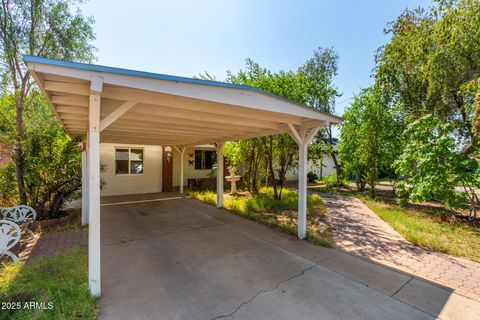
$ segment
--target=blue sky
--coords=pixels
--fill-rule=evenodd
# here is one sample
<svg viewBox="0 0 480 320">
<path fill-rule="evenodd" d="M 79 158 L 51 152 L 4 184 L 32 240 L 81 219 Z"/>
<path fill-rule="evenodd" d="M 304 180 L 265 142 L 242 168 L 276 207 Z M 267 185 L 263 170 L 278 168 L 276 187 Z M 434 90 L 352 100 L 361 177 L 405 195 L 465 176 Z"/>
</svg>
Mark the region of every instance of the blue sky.
<svg viewBox="0 0 480 320">
<path fill-rule="evenodd" d="M 282 69 L 296 69 L 308 58 L 316 47 L 333 47 L 340 54 L 339 74 L 335 79 L 335 84 L 343 95 L 337 100 L 336 113 L 341 115 L 353 94 L 372 83 L 371 75 L 374 64 L 374 51 L 389 39 L 382 32 L 388 22 L 394 20 L 404 9 L 430 5 L 432 1 L 410 0 L 374 0 L 288 1 L 246 0 L 242 1 L 184 0 L 171 1 L 125 0 L 108 1 L 104 0 L 91 0 L 81 7 L 85 13 L 95 17 L 96 46 L 99 64 L 190 77 L 205 71 L 215 75 L 219 81 L 225 79 L 227 70 L 236 71 L 244 66 L 245 57 L 252 58 L 263 66 L 275 71 Z"/>
</svg>

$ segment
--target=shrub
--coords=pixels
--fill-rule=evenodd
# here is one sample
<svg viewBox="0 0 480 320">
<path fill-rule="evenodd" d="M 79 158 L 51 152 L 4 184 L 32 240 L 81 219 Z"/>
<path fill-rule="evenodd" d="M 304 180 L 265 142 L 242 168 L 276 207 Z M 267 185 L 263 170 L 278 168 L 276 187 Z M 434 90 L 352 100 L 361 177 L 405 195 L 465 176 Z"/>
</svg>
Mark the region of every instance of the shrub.
<svg viewBox="0 0 480 320">
<path fill-rule="evenodd" d="M 309 173 L 308 171 L 307 177 L 307 181 L 310 183 L 312 183 L 316 181 L 317 179 L 318 181 L 318 175 L 311 171 Z"/>
<path fill-rule="evenodd" d="M 18 197 L 18 193 L 17 188 L 15 177 L 15 168 L 13 163 L 8 163 L 8 164 L 0 168 L 0 206 L 6 207 L 13 206 L 16 202 Z"/>
<path fill-rule="evenodd" d="M 338 187 L 348 187 L 349 183 L 349 181 L 343 177 L 342 176 L 338 184 L 337 180 L 337 176 L 335 172 L 331 174 L 322 178 L 321 183 L 323 185 L 327 187 L 327 188 Z"/>
</svg>

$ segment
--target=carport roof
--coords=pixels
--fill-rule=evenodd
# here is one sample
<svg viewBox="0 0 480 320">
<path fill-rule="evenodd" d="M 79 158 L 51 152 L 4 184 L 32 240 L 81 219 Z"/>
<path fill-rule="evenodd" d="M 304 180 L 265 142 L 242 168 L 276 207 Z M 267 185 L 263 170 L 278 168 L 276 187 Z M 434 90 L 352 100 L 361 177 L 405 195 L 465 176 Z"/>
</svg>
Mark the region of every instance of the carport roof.
<svg viewBox="0 0 480 320">
<path fill-rule="evenodd" d="M 44 95 L 71 136 L 85 136 L 88 128 L 89 97 L 93 90 L 101 94 L 101 141 L 107 142 L 160 145 L 164 144 L 185 145 L 207 143 L 291 132 L 291 125 L 298 130 L 325 126 L 341 122 L 340 118 L 291 101 L 253 87 L 234 84 L 138 71 L 29 56 L 24 56 L 25 63 Z M 93 89 L 93 79 L 100 79 L 99 89 Z"/>
</svg>

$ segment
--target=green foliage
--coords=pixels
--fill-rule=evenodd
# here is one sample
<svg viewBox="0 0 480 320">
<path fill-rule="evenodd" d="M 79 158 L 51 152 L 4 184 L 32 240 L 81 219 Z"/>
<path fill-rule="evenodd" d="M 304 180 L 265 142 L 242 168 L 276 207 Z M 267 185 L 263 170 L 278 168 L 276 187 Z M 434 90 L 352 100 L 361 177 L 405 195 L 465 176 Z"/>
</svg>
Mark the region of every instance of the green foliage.
<svg viewBox="0 0 480 320">
<path fill-rule="evenodd" d="M 15 181 L 15 168 L 13 163 L 8 163 L 8 164 L 0 168 L 0 206 L 6 207 L 15 206 L 15 200 L 18 196 L 17 187 Z"/>
<path fill-rule="evenodd" d="M 296 71 L 284 71 L 274 72 L 262 67 L 251 59 L 247 59 L 245 69 L 236 73 L 228 72 L 227 82 L 252 86 L 299 103 L 305 104 L 330 113 L 333 109 L 335 98 L 338 94 L 332 83 L 333 76 L 337 74 L 338 54 L 331 49 L 324 49 L 320 48 L 314 52 L 314 56 L 310 59 Z M 265 181 L 274 188 L 274 197 L 280 199 L 282 195 L 283 185 L 286 179 L 286 173 L 298 162 L 298 145 L 286 134 L 244 140 L 228 146 L 224 153 L 230 160 L 237 163 L 245 159 L 247 163 L 247 188 L 253 192 L 258 192 L 258 187 L 261 181 Z M 312 159 L 319 160 L 323 156 L 322 152 L 329 149 L 325 147 L 325 141 L 316 139 L 315 146 L 309 153 Z"/>
<path fill-rule="evenodd" d="M 321 111 L 333 114 L 335 113 L 335 99 L 341 95 L 333 84 L 333 77 L 337 75 L 338 71 L 339 54 L 332 48 L 322 48 L 320 47 L 314 51 L 313 57 L 309 58 L 299 69 L 299 73 L 303 78 L 305 83 L 307 100 L 307 104 Z"/>
<path fill-rule="evenodd" d="M 477 139 L 472 130 L 473 108 L 473 100 L 472 91 L 466 88 L 478 80 L 480 76 L 480 9 L 480 2 L 476 0 L 449 1 L 428 9 L 407 10 L 386 30 L 392 37 L 390 41 L 377 52 L 376 84 L 388 99 L 395 101 L 402 108 L 405 121 L 409 123 L 427 114 L 433 114 L 442 121 L 454 123 L 456 132 L 466 153 L 473 153 L 477 146 Z"/>
<path fill-rule="evenodd" d="M 312 183 L 316 181 L 317 179 L 318 181 L 318 175 L 313 172 L 311 172 L 311 171 L 307 173 L 307 181 L 310 183 Z"/>
<path fill-rule="evenodd" d="M 237 141 L 230 141 L 226 143 L 225 144 L 223 150 L 223 154 L 228 160 L 231 165 L 236 166 L 237 166 L 245 160 L 245 150 L 242 148 L 245 148 L 245 145 Z"/>
<path fill-rule="evenodd" d="M 340 143 L 339 148 L 340 160 L 346 173 L 355 175 L 358 188 L 363 191 L 366 182 L 370 183 L 371 196 L 375 198 L 375 184 L 377 180 L 379 170 L 383 167 L 388 168 L 391 164 L 398 154 L 400 143 L 400 126 L 393 109 L 384 103 L 379 93 L 373 89 L 369 88 L 362 91 L 360 95 L 356 96 L 351 106 L 347 108 L 343 116 L 344 121 L 341 127 Z"/>
<path fill-rule="evenodd" d="M 360 198 L 367 206 L 390 225 L 406 239 L 414 245 L 433 250 L 442 252 L 456 256 L 464 257 L 474 261 L 480 262 L 480 235 L 475 228 L 460 224 L 450 223 L 442 223 L 438 216 L 427 213 L 404 208 L 400 208 L 369 200 L 364 198 Z"/>
<path fill-rule="evenodd" d="M 0 75 L 1 79 L 0 90 L 1 99 L 0 118 L 0 141 L 13 151 L 17 199 L 12 202 L 32 205 L 38 209 L 41 217 L 56 216 L 63 201 L 71 195 L 74 189 L 78 188 L 78 152 L 74 151 L 75 142 L 68 139 L 42 97 L 36 90 L 32 78 L 23 61 L 23 54 L 75 61 L 89 62 L 93 60 L 93 47 L 90 42 L 94 39 L 92 26 L 93 19 L 83 15 L 77 6 L 83 0 L 43 0 L 35 1 L 15 0 L 11 1 L 3 0 L 0 9 Z"/>
<path fill-rule="evenodd" d="M 23 92 L 19 92 L 23 84 L 25 86 L 31 81 L 30 76 L 25 69 L 22 55 L 25 54 L 72 61 L 92 61 L 94 48 L 91 43 L 95 38 L 92 27 L 93 18 L 83 16 L 77 6 L 84 0 L 41 0 L 35 1 L 15 0 L 11 1 L 3 0 L 0 10 L 0 29 L 2 33 L 0 40 L 0 60 L 5 63 L 0 64 L 0 70 L 5 88 L 13 88 L 15 93 L 25 96 L 29 93 L 25 87 Z"/>
<path fill-rule="evenodd" d="M 81 186 L 81 167 L 80 153 L 77 146 L 78 141 L 67 137 L 48 104 L 38 91 L 33 90 L 27 98 L 28 102 L 24 111 L 25 115 L 25 131 L 23 141 L 24 180 L 29 205 L 35 207 L 40 219 L 58 217 L 61 208 L 64 201 L 70 199 Z M 12 204 L 18 204 L 15 182 L 14 168 L 10 165 L 1 170 L 1 175 L 10 178 L 8 183 L 0 184 L 0 193 L 4 195 L 4 202 Z M 15 103 L 12 95 L 5 95 L 0 99 L 4 118 L 0 119 L 0 123 L 6 126 L 14 123 Z M 4 135 L 5 141 L 9 141 L 10 130 L 0 133 Z"/>
<path fill-rule="evenodd" d="M 53 303 L 53 309 L 39 310 L 23 308 L 19 310 L 5 309 L 0 313 L 0 320 L 26 319 L 95 319 L 97 312 L 95 301 L 90 295 L 87 284 L 87 255 L 85 251 L 76 249 L 70 252 L 52 257 L 39 259 L 25 265 L 18 263 L 12 263 L 1 266 L 0 279 L 0 302 L 19 302 L 23 303 L 31 301 L 38 302 Z"/>
<path fill-rule="evenodd" d="M 445 206 L 458 208 L 465 199 L 465 194 L 457 193 L 455 188 L 465 182 L 472 179 L 471 175 L 478 169 L 477 161 L 468 161 L 468 157 L 459 153 L 454 135 L 454 128 L 452 124 L 440 122 L 436 117 L 429 115 L 412 122 L 405 132 L 406 142 L 403 152 L 395 164 L 398 173 L 406 178 L 396 184 L 396 192 L 401 197 L 408 197 L 414 202 L 422 202 L 433 199 L 442 202 Z"/>
<path fill-rule="evenodd" d="M 343 177 L 337 177 L 337 176 L 336 172 L 334 172 L 329 175 L 322 178 L 320 182 L 322 185 L 328 188 L 339 187 L 348 187 L 349 185 L 349 181 Z"/>
</svg>

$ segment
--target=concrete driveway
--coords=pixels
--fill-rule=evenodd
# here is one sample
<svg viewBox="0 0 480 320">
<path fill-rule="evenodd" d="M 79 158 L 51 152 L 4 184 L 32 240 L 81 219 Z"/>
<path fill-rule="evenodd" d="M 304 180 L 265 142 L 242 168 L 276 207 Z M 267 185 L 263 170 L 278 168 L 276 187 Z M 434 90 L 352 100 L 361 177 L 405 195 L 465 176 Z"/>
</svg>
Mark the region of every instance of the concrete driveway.
<svg viewBox="0 0 480 320">
<path fill-rule="evenodd" d="M 401 272 L 366 261 L 334 249 L 319 247 L 272 230 L 259 224 L 234 215 L 225 210 L 174 194 L 146 195 L 103 199 L 102 213 L 102 296 L 99 302 L 101 310 L 100 319 L 384 319 L 480 319 L 480 309 L 477 302 L 455 294 L 449 290 Z"/>
</svg>

